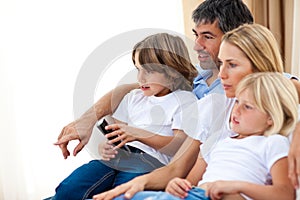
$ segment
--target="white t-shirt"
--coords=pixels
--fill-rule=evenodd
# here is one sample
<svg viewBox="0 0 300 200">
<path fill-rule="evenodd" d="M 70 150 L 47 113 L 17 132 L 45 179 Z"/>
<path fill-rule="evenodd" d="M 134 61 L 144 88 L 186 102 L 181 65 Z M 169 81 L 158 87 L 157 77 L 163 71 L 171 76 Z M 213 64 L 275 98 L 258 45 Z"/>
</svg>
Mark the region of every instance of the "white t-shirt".
<svg viewBox="0 0 300 200">
<path fill-rule="evenodd" d="M 287 137 L 277 134 L 266 137 L 267 136 L 251 136 L 241 139 L 236 139 L 228 137 L 218 142 L 216 145 L 204 158 L 207 164 L 208 165 L 201 181 L 199 181 L 198 185 L 208 182 L 211 182 L 219 180 L 236 180 L 249 182 L 264 185 L 269 184 L 271 175 L 270 172 L 271 168 L 276 161 L 288 155 L 289 146 L 289 142 Z"/>
<path fill-rule="evenodd" d="M 201 152 L 204 156 L 209 150 L 218 141 L 227 137 L 229 132 L 223 130 L 230 130 L 229 125 L 230 114 L 235 101 L 235 98 L 227 98 L 224 94 L 220 94 L 214 93 L 215 94 L 210 94 L 191 105 L 186 109 L 184 114 L 176 115 L 175 118 L 183 118 L 180 120 L 175 120 L 181 123 L 179 124 L 175 124 L 176 129 L 183 130 L 186 134 L 195 139 L 201 141 Z"/>
<path fill-rule="evenodd" d="M 180 113 L 185 113 L 184 109 L 197 101 L 196 97 L 192 92 L 180 90 L 175 91 L 167 95 L 161 97 L 149 96 L 144 96 L 142 91 L 140 89 L 136 89 L 127 94 L 123 99 L 119 105 L 117 109 L 113 115 L 114 118 L 118 120 L 126 123 L 130 126 L 136 127 L 147 130 L 154 133 L 164 136 L 173 136 L 174 123 L 179 124 L 181 122 L 176 120 L 181 120 Z M 161 153 L 153 148 L 137 141 L 127 143 L 127 145 L 130 145 L 140 149 L 157 159 L 164 164 L 168 164 L 171 158 L 171 157 Z M 174 115 L 178 115 L 179 117 L 174 121 Z"/>
</svg>

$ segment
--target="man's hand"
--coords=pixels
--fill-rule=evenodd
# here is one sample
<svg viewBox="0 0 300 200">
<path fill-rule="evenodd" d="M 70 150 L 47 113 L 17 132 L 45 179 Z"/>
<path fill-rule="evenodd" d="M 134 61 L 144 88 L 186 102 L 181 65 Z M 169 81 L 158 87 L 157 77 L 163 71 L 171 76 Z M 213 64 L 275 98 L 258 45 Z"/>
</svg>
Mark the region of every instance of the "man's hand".
<svg viewBox="0 0 300 200">
<path fill-rule="evenodd" d="M 79 140 L 79 144 L 74 148 L 73 152 L 73 156 L 76 156 L 83 148 L 88 142 L 90 137 L 92 133 L 93 127 L 96 121 L 94 120 L 89 120 L 85 118 L 81 118 L 64 127 L 58 137 L 58 141 L 53 144 L 59 146 L 65 159 L 70 155 L 70 153 L 67 147 L 69 142 L 73 140 Z"/>
<path fill-rule="evenodd" d="M 115 188 L 106 192 L 101 193 L 93 196 L 93 200 L 110 200 L 122 194 L 124 194 L 124 198 L 127 199 L 131 199 L 136 193 L 144 190 L 145 186 L 145 182 L 142 177 L 137 177 L 132 180 L 128 182 L 118 186 Z"/>
</svg>

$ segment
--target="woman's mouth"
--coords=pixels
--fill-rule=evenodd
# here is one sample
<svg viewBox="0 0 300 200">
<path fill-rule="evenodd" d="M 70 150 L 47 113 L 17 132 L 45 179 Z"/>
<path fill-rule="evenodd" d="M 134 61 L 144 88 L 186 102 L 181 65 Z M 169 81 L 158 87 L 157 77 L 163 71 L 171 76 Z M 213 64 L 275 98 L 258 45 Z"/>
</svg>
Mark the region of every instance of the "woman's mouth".
<svg viewBox="0 0 300 200">
<path fill-rule="evenodd" d="M 225 90 L 230 90 L 228 89 L 232 88 L 232 86 L 227 84 L 222 84 L 223 86 L 224 91 Z"/>
</svg>

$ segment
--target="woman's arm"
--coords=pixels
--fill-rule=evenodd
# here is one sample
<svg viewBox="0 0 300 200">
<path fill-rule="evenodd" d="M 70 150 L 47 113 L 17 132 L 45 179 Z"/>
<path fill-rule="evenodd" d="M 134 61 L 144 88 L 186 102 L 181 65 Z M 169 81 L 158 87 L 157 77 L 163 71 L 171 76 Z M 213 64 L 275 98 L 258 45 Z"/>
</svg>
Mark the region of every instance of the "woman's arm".
<svg viewBox="0 0 300 200">
<path fill-rule="evenodd" d="M 299 188 L 299 184 L 298 179 L 300 176 L 300 122 L 298 122 L 295 129 L 293 133 L 293 137 L 291 143 L 288 157 L 289 169 L 288 167 L 289 172 L 288 172 L 290 180 L 295 188 Z"/>
<path fill-rule="evenodd" d="M 67 148 L 68 144 L 71 140 L 79 140 L 79 144 L 75 147 L 73 151 L 73 155 L 76 156 L 83 148 L 88 142 L 92 132 L 93 127 L 98 120 L 104 116 L 112 113 L 116 108 L 120 102 L 123 97 L 130 91 L 138 87 L 138 84 L 129 84 L 123 85 L 117 87 L 113 90 L 109 92 L 105 95 L 99 100 L 88 110 L 78 119 L 69 124 L 63 128 L 60 134 L 59 134 L 57 142 L 54 144 L 59 146 L 65 159 L 71 154 Z"/>
<path fill-rule="evenodd" d="M 271 169 L 272 185 L 260 185 L 242 181 L 218 181 L 207 184 L 206 185 L 207 194 L 213 199 L 218 199 L 225 194 L 233 194 L 242 193 L 248 196 L 253 199 L 270 200 L 268 199 L 277 200 L 283 200 L 281 199 L 290 200 L 288 199 L 295 200 L 295 192 L 291 183 L 288 177 L 288 163 L 286 157 L 275 162 Z"/>
<path fill-rule="evenodd" d="M 142 191 L 146 189 L 157 190 L 161 190 L 165 188 L 170 180 L 175 177 L 185 177 L 193 166 L 197 158 L 199 151 L 200 142 L 189 137 L 188 137 L 182 145 L 172 160 L 171 163 L 150 173 L 136 178 L 109 191 L 100 194 L 93 197 L 94 200 L 108 200 L 120 195 L 124 193 L 125 197 L 129 199 L 133 197 L 136 192 Z"/>
</svg>

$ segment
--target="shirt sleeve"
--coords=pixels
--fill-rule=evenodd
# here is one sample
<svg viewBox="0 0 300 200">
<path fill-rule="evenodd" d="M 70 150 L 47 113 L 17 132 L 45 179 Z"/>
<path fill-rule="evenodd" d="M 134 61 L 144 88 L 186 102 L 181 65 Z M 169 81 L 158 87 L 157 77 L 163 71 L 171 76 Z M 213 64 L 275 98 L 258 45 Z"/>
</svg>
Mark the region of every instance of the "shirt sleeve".
<svg viewBox="0 0 300 200">
<path fill-rule="evenodd" d="M 275 135 L 268 136 L 268 140 L 266 148 L 265 157 L 265 163 L 267 163 L 268 170 L 270 171 L 271 167 L 273 166 L 275 162 L 282 158 L 287 156 L 288 154 L 290 144 L 287 137 L 277 134 Z"/>
<path fill-rule="evenodd" d="M 176 125 L 177 129 L 183 130 L 187 135 L 202 142 L 204 142 L 215 132 L 223 127 L 225 120 L 226 111 L 225 113 L 226 103 L 226 99 L 225 95 L 221 94 L 210 94 L 194 103 L 191 104 L 185 109 L 174 117 L 177 121 Z"/>
<path fill-rule="evenodd" d="M 121 101 L 119 105 L 113 114 L 112 117 L 116 119 L 125 123 L 128 123 L 128 114 L 129 102 L 133 94 L 133 91 L 131 91 L 131 92 L 125 95 Z"/>
</svg>

